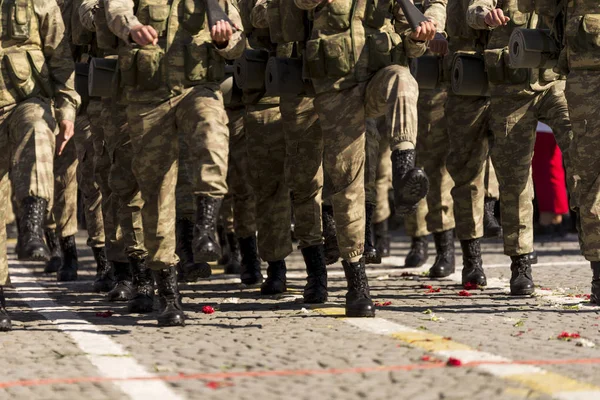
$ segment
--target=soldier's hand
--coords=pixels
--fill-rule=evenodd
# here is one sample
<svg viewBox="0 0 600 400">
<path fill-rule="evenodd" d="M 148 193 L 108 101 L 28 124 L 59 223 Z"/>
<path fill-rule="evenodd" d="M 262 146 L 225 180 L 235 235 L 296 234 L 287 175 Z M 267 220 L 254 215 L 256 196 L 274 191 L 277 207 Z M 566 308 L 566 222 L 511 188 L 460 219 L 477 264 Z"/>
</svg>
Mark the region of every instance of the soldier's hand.
<svg viewBox="0 0 600 400">
<path fill-rule="evenodd" d="M 420 23 L 416 30 L 411 33 L 410 37 L 415 40 L 420 41 L 424 41 L 433 40 L 437 31 L 437 26 L 436 21 L 430 20 L 428 21 L 424 21 Z"/>
<path fill-rule="evenodd" d="M 436 34 L 433 40 L 429 41 L 428 46 L 429 50 L 434 53 L 442 55 L 446 55 L 448 52 L 448 42 L 444 36 L 440 33 L 436 33 Z"/>
<path fill-rule="evenodd" d="M 497 8 L 490 11 L 484 18 L 484 22 L 489 26 L 493 28 L 506 25 L 510 20 L 510 18 L 505 16 L 502 9 Z"/>
<path fill-rule="evenodd" d="M 56 151 L 59 156 L 61 155 L 69 140 L 73 137 L 74 133 L 74 125 L 73 121 L 66 120 L 62 120 L 59 125 L 59 133 L 56 138 Z"/>
<path fill-rule="evenodd" d="M 211 31 L 211 35 L 212 39 L 218 47 L 222 48 L 226 47 L 233 34 L 233 30 L 228 21 L 220 20 L 212 27 Z M 240 29 L 237 27 L 236 25 L 236 29 Z"/>
<path fill-rule="evenodd" d="M 158 35 L 156 31 L 152 26 L 144 25 L 140 24 L 131 29 L 130 33 L 132 40 L 141 46 L 145 46 L 151 44 L 156 45 L 158 41 Z"/>
</svg>

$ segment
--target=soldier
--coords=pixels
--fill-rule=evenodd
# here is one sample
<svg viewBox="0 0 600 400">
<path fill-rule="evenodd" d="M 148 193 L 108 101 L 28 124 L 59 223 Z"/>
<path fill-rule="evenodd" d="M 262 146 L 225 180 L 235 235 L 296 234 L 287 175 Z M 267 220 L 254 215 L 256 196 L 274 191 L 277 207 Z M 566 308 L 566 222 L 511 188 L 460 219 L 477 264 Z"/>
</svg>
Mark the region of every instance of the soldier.
<svg viewBox="0 0 600 400">
<path fill-rule="evenodd" d="M 55 0 L 37 0 L 15 1 L 3 1 L 0 9 L 2 52 L 3 56 L 0 76 L 0 148 L 5 149 L 0 157 L 0 219 L 0 330 L 11 330 L 11 323 L 6 310 L 2 288 L 10 284 L 6 251 L 5 217 L 6 212 L 8 175 L 10 169 L 14 193 L 19 209 L 20 244 L 19 257 L 23 259 L 46 261 L 50 256 L 44 241 L 44 219 L 53 197 L 54 180 L 53 173 L 53 161 L 55 150 L 60 156 L 74 133 L 74 122 L 80 98 L 74 89 L 74 67 L 67 41 L 64 37 L 65 30 L 60 9 Z M 55 105 L 55 115 L 52 111 L 52 99 Z"/>
<path fill-rule="evenodd" d="M 571 143 L 572 133 L 564 91 L 564 82 L 550 70 L 510 69 L 507 63 L 507 47 L 512 30 L 519 27 L 535 28 L 538 24 L 537 14 L 519 12 L 517 0 L 499 2 L 495 0 L 470 0 L 467 16 L 469 27 L 486 32 L 484 58 L 490 86 L 490 128 L 494 134 L 494 146 L 492 150 L 492 158 L 499 184 L 505 254 L 511 257 L 511 295 L 528 295 L 534 292 L 530 256 L 533 251 L 533 191 L 531 175 L 531 162 L 533 153 L 537 120 L 544 122 L 552 127 L 560 147 L 565 153 Z M 484 280 L 482 270 L 475 273 Z M 569 169 L 569 160 L 565 159 L 565 164 Z"/>
<path fill-rule="evenodd" d="M 143 201 L 142 216 L 145 246 L 148 251 L 147 264 L 152 269 L 161 303 L 158 325 L 184 325 L 185 316 L 181 304 L 175 267 L 178 261 L 175 251 L 175 192 L 178 158 L 178 131 L 184 135 L 194 166 L 193 191 L 196 198 L 196 211 L 194 239 L 194 262 L 216 261 L 220 256 L 220 249 L 216 239 L 216 225 L 223 196 L 227 193 L 226 177 L 228 152 L 227 118 L 218 84 L 224 77 L 224 58 L 232 59 L 240 56 L 244 47 L 244 36 L 223 19 L 210 27 L 207 20 L 205 3 L 200 1 L 187 1 L 174 8 L 169 1 L 155 2 L 124 0 L 108 0 L 107 5 L 108 26 L 123 42 L 119 52 L 119 67 L 126 100 L 128 101 L 127 114 L 134 156 L 132 168 L 140 189 Z M 223 5 L 234 24 L 241 25 L 239 14 L 233 5 L 228 2 Z"/>
</svg>

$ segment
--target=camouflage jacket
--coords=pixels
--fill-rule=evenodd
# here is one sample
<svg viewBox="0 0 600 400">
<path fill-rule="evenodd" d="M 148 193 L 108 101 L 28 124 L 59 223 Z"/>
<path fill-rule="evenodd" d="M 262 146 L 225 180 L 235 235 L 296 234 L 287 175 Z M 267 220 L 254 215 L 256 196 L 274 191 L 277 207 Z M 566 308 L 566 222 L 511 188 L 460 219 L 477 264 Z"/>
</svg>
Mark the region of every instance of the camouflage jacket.
<svg viewBox="0 0 600 400">
<path fill-rule="evenodd" d="M 225 48 L 218 48 L 212 41 L 203 0 L 107 0 L 106 15 L 109 29 L 123 41 L 119 53 L 119 67 L 127 101 L 150 103 L 161 102 L 180 94 L 187 88 L 202 84 L 210 84 L 217 90 L 220 82 L 225 76 L 224 59 L 235 59 L 241 55 L 245 47 L 245 35 L 239 31 L 235 33 Z M 141 47 L 131 41 L 130 30 L 139 24 L 150 25 L 156 30 L 159 36 L 158 44 Z M 233 23 L 242 27 L 241 19 L 235 4 L 228 0 L 220 0 L 221 5 Z"/>
<path fill-rule="evenodd" d="M 68 43 L 64 38 L 65 29 L 59 7 L 55 0 L 5 0 L 1 3 L 0 14 L 1 19 L 0 32 L 0 56 L 2 64 L 0 71 L 0 108 L 11 106 L 31 97 L 40 96 L 54 100 L 57 121 L 67 120 L 74 121 L 80 98 L 74 88 L 74 67 Z"/>
</svg>

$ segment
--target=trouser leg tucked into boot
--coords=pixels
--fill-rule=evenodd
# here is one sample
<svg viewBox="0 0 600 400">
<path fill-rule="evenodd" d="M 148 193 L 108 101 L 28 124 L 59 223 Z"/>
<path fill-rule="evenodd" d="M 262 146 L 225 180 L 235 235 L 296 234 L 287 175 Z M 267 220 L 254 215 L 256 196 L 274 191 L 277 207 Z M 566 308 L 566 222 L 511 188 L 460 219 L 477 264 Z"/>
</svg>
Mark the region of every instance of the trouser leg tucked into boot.
<svg viewBox="0 0 600 400">
<path fill-rule="evenodd" d="M 8 331 L 12 330 L 12 324 L 11 319 L 6 309 L 6 303 L 4 295 L 3 289 L 4 288 L 0 287 L 0 331 Z"/>
<path fill-rule="evenodd" d="M 47 262 L 50 258 L 50 252 L 44 240 L 44 231 L 43 229 L 45 216 L 48 203 L 46 200 L 36 197 L 31 196 L 25 198 L 22 203 L 20 208 L 19 229 L 19 237 L 18 242 L 19 244 L 18 259 L 22 261 L 42 261 Z"/>
<path fill-rule="evenodd" d="M 239 244 L 237 239 L 234 233 L 227 233 L 227 240 L 230 254 L 229 261 L 225 266 L 224 271 L 227 274 L 240 274 L 242 270 L 241 263 L 241 253 Z"/>
<path fill-rule="evenodd" d="M 388 226 L 388 219 L 387 219 L 379 223 L 374 224 L 373 227 L 375 238 L 375 248 L 382 258 L 389 257 L 390 255 L 390 238 Z"/>
<path fill-rule="evenodd" d="M 193 250 L 195 263 L 218 261 L 221 256 L 221 248 L 217 239 L 217 224 L 222 198 L 217 198 L 205 196 L 198 196 L 196 200 L 196 221 L 194 229 Z"/>
<path fill-rule="evenodd" d="M 392 163 L 392 181 L 395 197 L 395 210 L 397 215 L 407 215 L 413 213 L 416 209 L 417 203 L 427 195 L 429 188 L 429 181 L 424 171 L 419 168 L 415 168 L 416 151 L 413 148 L 408 150 L 394 150 L 391 155 Z"/>
<path fill-rule="evenodd" d="M 409 268 L 416 268 L 424 265 L 428 258 L 428 241 L 426 236 L 419 237 L 411 237 L 411 247 L 409 252 L 406 258 L 404 267 Z"/>
<path fill-rule="evenodd" d="M 467 240 L 461 240 L 461 245 L 463 256 L 462 285 L 468 285 L 487 286 L 487 280 L 484 272 L 481 254 L 480 241 L 479 239 L 471 239 Z"/>
<path fill-rule="evenodd" d="M 176 222 L 176 253 L 180 259 L 179 264 L 179 268 L 183 276 L 183 280 L 187 282 L 195 282 L 201 278 L 207 278 L 211 276 L 212 272 L 210 265 L 206 262 L 196 263 L 194 259 L 193 247 L 192 246 L 194 235 L 194 225 L 192 221 L 186 218 L 178 218 Z"/>
<path fill-rule="evenodd" d="M 76 281 L 78 276 L 77 274 L 79 266 L 75 238 L 74 236 L 67 236 L 59 239 L 63 256 L 63 261 L 57 272 L 57 281 Z"/>
<path fill-rule="evenodd" d="M 132 257 L 128 257 L 132 275 L 132 280 L 135 296 L 128 302 L 128 311 L 132 313 L 147 313 L 153 311 L 154 297 L 154 281 L 151 270 L 146 266 L 145 259 L 140 259 Z"/>
<path fill-rule="evenodd" d="M 324 240 L 324 247 L 326 264 L 329 265 L 336 263 L 340 256 L 337 238 L 336 227 L 333 212 L 333 207 L 328 205 L 323 205 L 322 208 L 323 232 Z"/>
<path fill-rule="evenodd" d="M 307 276 L 307 283 L 305 286 L 303 295 L 305 303 L 312 304 L 325 303 L 328 297 L 327 286 L 327 273 L 323 245 L 316 245 L 301 249 L 306 266 Z"/>
<path fill-rule="evenodd" d="M 502 228 L 495 216 L 496 199 L 486 197 L 484 205 L 484 238 L 497 238 L 502 236 Z"/>
<path fill-rule="evenodd" d="M 116 283 L 115 287 L 107 294 L 108 301 L 121 302 L 129 301 L 134 297 L 135 293 L 132 282 L 131 271 L 129 263 L 117 262 L 113 262 L 113 266 L 115 275 Z"/>
<path fill-rule="evenodd" d="M 285 260 L 278 260 L 280 261 L 268 262 L 267 274 L 267 278 L 264 282 L 261 287 L 261 294 L 266 295 L 271 295 L 283 293 L 287 290 L 286 281 L 286 274 L 287 270 Z"/>
<path fill-rule="evenodd" d="M 348 317 L 374 317 L 375 313 L 375 309 L 370 294 L 368 280 L 366 275 L 364 259 L 358 261 L 353 263 L 346 261 L 342 262 L 348 286 L 348 291 L 346 295 L 345 314 Z"/>
<path fill-rule="evenodd" d="M 526 253 L 525 255 L 511 256 L 512 263 L 511 264 L 511 272 L 510 287 L 511 295 L 530 295 L 535 291 L 532 275 L 532 271 L 529 257 Z"/>
<path fill-rule="evenodd" d="M 375 210 L 375 205 L 373 204 L 366 203 L 365 222 L 366 220 L 365 233 L 365 237 L 364 256 L 366 264 L 381 264 L 381 256 L 378 252 L 374 245 L 373 241 L 372 220 L 373 214 Z"/>
<path fill-rule="evenodd" d="M 595 304 L 600 305 L 600 262 L 596 261 L 597 262 L 591 262 L 591 266 L 593 274 L 590 302 Z"/>
<path fill-rule="evenodd" d="M 151 271 L 157 286 L 160 305 L 159 315 L 157 316 L 158 326 L 184 326 L 186 317 L 181 303 L 181 296 L 178 289 L 176 269 L 174 267 L 170 268 Z"/>
<path fill-rule="evenodd" d="M 446 277 L 455 272 L 455 256 L 454 233 L 453 229 L 433 234 L 436 248 L 436 259 L 429 271 L 429 276 L 433 278 L 441 278 Z"/>
<path fill-rule="evenodd" d="M 93 290 L 96 292 L 108 292 L 114 288 L 116 282 L 115 281 L 114 272 L 111 263 L 108 262 L 106 257 L 105 248 L 103 247 L 92 247 L 94 258 L 96 262 L 96 277 L 93 286 Z"/>
<path fill-rule="evenodd" d="M 253 285 L 261 283 L 263 281 L 263 277 L 261 273 L 261 262 L 258 253 L 256 235 L 253 235 L 246 238 L 240 238 L 239 242 L 242 258 L 242 265 L 241 282 L 247 285 Z"/>
<path fill-rule="evenodd" d="M 47 262 L 45 266 L 44 273 L 53 273 L 57 272 L 59 268 L 62 263 L 62 253 L 59 240 L 55 230 L 46 230 L 45 233 L 46 242 L 50 252 L 50 258 Z"/>
</svg>

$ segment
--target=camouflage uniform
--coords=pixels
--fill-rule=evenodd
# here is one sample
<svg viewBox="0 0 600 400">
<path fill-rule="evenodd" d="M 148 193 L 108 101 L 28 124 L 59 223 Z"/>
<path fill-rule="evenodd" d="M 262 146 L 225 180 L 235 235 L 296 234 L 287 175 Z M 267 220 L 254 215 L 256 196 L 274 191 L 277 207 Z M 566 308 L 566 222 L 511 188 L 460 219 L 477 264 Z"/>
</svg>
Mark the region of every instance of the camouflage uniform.
<svg viewBox="0 0 600 400">
<path fill-rule="evenodd" d="M 41 198 L 51 204 L 54 192 L 53 164 L 55 144 L 56 121 L 68 120 L 74 121 L 80 99 L 74 89 L 74 66 L 67 42 L 64 38 L 64 26 L 59 8 L 55 0 L 31 0 L 24 2 L 4 1 L 0 10 L 2 24 L 0 33 L 2 44 L 1 54 L 3 66 L 0 70 L 0 147 L 5 150 L 0 158 L 0 181 L 2 197 L 7 197 L 7 176 L 10 170 L 14 193 L 17 203 L 30 196 Z M 8 274 L 6 261 L 5 222 L 1 220 L 0 286 L 8 284 Z M 0 217 L 6 217 L 6 200 L 0 206 Z M 50 98 L 54 98 L 55 116 L 52 110 Z M 12 6 L 17 7 L 13 14 L 9 11 Z"/>
<path fill-rule="evenodd" d="M 492 151 L 492 158 L 499 183 L 501 198 L 502 224 L 504 235 L 504 253 L 515 257 L 533 252 L 533 187 L 531 175 L 531 167 L 537 122 L 539 120 L 551 126 L 556 135 L 558 144 L 565 154 L 571 142 L 572 134 L 564 91 L 564 81 L 558 80 L 558 76 L 550 70 L 516 70 L 508 68 L 504 58 L 510 35 L 515 27 L 537 26 L 537 15 L 518 12 L 516 0 L 509 0 L 502 3 L 503 12 L 512 19 L 507 25 L 491 30 L 484 55 L 490 86 L 491 99 L 490 108 L 490 128 L 494 134 L 494 147 Z M 490 31 L 483 17 L 499 3 L 495 0 L 471 0 L 467 14 L 467 21 L 473 29 Z M 569 167 L 569 160 L 567 156 L 564 163 Z"/>
</svg>

